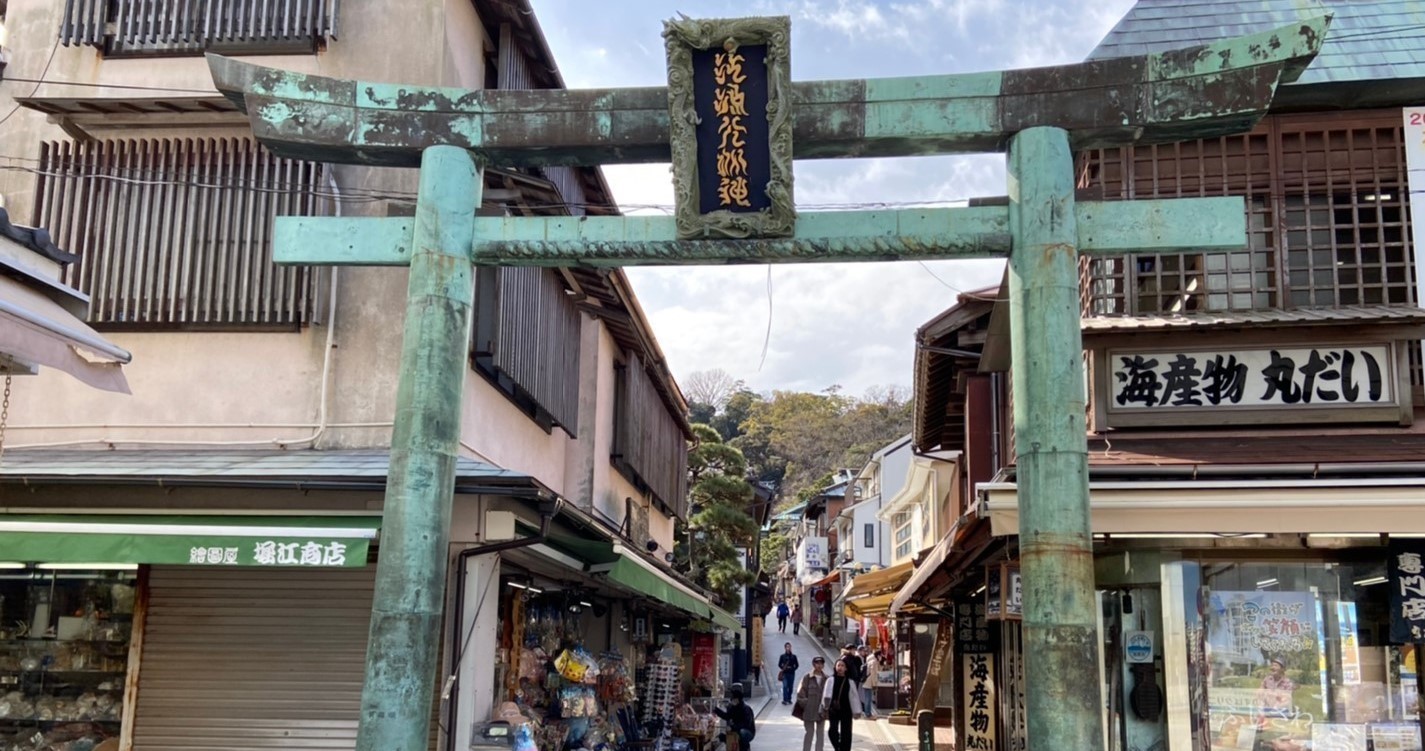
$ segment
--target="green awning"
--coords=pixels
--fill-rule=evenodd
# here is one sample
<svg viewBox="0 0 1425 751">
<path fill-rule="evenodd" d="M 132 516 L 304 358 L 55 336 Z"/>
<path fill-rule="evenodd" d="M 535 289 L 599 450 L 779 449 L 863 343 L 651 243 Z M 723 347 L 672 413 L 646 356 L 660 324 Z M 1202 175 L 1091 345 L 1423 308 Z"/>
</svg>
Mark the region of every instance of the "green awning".
<svg viewBox="0 0 1425 751">
<path fill-rule="evenodd" d="M 710 608 L 706 601 L 686 592 L 665 575 L 656 572 L 623 554 L 614 562 L 591 567 L 591 572 L 607 574 L 609 581 L 637 593 L 668 604 L 697 618 L 710 619 Z"/>
<path fill-rule="evenodd" d="M 306 568 L 365 567 L 370 543 L 378 536 L 380 517 L 332 517 L 97 515 L 0 515 L 0 561 L 51 563 L 115 563 L 223 566 L 261 566 Z"/>
<path fill-rule="evenodd" d="M 736 632 L 740 632 L 742 628 L 736 617 L 719 607 L 710 605 L 709 608 L 713 624 L 719 627 L 727 629 Z"/>
</svg>

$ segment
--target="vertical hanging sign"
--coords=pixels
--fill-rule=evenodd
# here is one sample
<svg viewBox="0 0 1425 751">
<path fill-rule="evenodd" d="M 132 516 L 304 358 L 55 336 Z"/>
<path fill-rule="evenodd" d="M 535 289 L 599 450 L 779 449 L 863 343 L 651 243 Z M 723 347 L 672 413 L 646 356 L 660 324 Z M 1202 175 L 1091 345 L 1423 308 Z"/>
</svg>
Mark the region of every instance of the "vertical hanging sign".
<svg viewBox="0 0 1425 751">
<path fill-rule="evenodd" d="M 994 679 L 994 655 L 986 652 L 963 655 L 963 700 L 965 729 L 963 748 L 969 751 L 996 751 L 997 730 L 996 711 L 996 697 Z"/>
<path fill-rule="evenodd" d="M 785 16 L 735 19 L 686 19 L 666 21 L 664 31 L 668 60 L 671 154 L 676 197 L 675 218 L 680 239 L 783 237 L 793 235 L 795 215 L 792 199 L 792 129 L 789 54 L 790 19 Z"/>
<path fill-rule="evenodd" d="M 1390 602 L 1390 642 L 1397 644 L 1414 644 L 1425 643 L 1425 545 L 1392 542 L 1388 549 L 1389 558 L 1387 566 Z"/>
</svg>

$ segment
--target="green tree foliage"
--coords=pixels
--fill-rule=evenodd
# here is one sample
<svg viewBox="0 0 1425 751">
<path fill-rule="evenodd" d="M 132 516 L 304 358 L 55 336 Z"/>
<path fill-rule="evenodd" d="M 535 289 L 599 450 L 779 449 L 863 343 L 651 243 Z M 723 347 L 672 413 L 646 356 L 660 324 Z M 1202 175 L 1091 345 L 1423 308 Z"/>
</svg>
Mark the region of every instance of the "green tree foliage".
<svg viewBox="0 0 1425 751">
<path fill-rule="evenodd" d="M 757 523 L 747 512 L 754 496 L 752 485 L 748 481 L 746 460 L 736 448 L 723 442 L 717 431 L 706 424 L 693 425 L 696 443 L 689 451 L 690 517 L 680 530 L 674 556 L 680 569 L 687 572 L 693 580 L 713 593 L 722 607 L 734 611 L 741 603 L 743 588 L 755 581 L 755 574 L 742 566 L 737 547 L 750 548 L 757 539 Z"/>
<path fill-rule="evenodd" d="M 912 405 L 907 395 L 897 388 L 874 389 L 861 399 L 845 396 L 834 387 L 821 393 L 775 391 L 770 398 L 751 401 L 741 427 L 742 434 L 731 442 L 743 450 L 757 478 L 772 474 L 779 481 L 782 497 L 789 503 L 818 479 L 840 468 L 860 468 L 875 450 L 910 431 Z"/>
</svg>

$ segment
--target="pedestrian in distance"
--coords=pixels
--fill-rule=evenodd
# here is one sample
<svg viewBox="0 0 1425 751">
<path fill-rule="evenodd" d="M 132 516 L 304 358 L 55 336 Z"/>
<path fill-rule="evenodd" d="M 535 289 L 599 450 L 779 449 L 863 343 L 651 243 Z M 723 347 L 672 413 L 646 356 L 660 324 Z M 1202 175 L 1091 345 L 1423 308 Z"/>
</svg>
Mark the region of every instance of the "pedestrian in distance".
<svg viewBox="0 0 1425 751">
<path fill-rule="evenodd" d="M 737 734 L 741 751 L 750 751 L 750 743 L 756 734 L 755 717 L 753 710 L 743 699 L 743 689 L 741 684 L 733 684 L 730 691 L 730 702 L 726 710 L 714 708 L 714 713 L 728 723 L 729 732 Z"/>
<path fill-rule="evenodd" d="M 863 697 L 863 710 L 867 718 L 874 719 L 876 715 L 874 703 L 875 691 L 879 686 L 880 661 L 877 654 L 865 646 L 861 646 L 861 652 L 864 662 L 862 687 Z"/>
<path fill-rule="evenodd" d="M 861 698 L 855 682 L 849 675 L 846 662 L 843 658 L 835 663 L 835 673 L 825 684 L 822 702 L 824 712 L 829 722 L 829 735 L 834 751 L 851 751 L 852 737 L 851 724 L 853 719 L 860 719 L 862 715 Z"/>
<path fill-rule="evenodd" d="M 847 675 L 856 685 L 856 690 L 860 693 L 864 676 L 864 664 L 854 644 L 847 644 L 842 649 L 841 660 L 845 661 L 847 665 Z"/>
<path fill-rule="evenodd" d="M 811 671 L 803 677 L 798 690 L 793 715 L 800 709 L 804 728 L 803 751 L 812 751 L 814 738 L 815 751 L 824 751 L 826 717 L 822 710 L 822 700 L 825 690 L 825 684 L 829 677 L 825 671 L 825 659 L 818 656 L 813 658 Z"/>
<path fill-rule="evenodd" d="M 789 642 L 784 644 L 784 653 L 779 657 L 778 666 L 779 670 L 778 677 L 781 682 L 783 695 L 782 705 L 791 705 L 794 687 L 795 674 L 799 667 L 798 657 L 793 653 L 792 644 Z"/>
<path fill-rule="evenodd" d="M 803 621 L 803 617 L 800 603 L 797 603 L 792 609 L 790 618 L 793 625 L 793 630 L 794 634 L 799 634 L 800 627 Z"/>
<path fill-rule="evenodd" d="M 776 610 L 779 632 L 785 634 L 787 622 L 789 615 L 789 608 L 785 600 L 783 600 L 778 603 Z"/>
</svg>

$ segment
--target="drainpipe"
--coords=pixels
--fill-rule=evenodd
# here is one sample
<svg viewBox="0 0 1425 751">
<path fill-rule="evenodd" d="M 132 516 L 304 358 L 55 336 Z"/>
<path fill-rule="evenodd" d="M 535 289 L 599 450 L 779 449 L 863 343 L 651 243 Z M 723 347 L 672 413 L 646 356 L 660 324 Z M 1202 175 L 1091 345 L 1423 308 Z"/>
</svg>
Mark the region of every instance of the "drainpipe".
<svg viewBox="0 0 1425 751">
<path fill-rule="evenodd" d="M 539 532 L 534 536 L 479 545 L 462 550 L 457 556 L 454 609 L 457 624 L 463 621 L 464 595 L 467 563 L 470 558 L 540 544 L 546 541 L 552 521 L 559 513 L 564 501 L 556 496 L 551 498 L 541 498 L 539 510 L 541 516 Z M 451 671 L 446 681 L 441 700 L 447 702 L 446 722 L 446 751 L 456 751 L 456 722 L 458 718 L 458 677 L 465 646 L 463 642 L 452 663 Z"/>
</svg>

